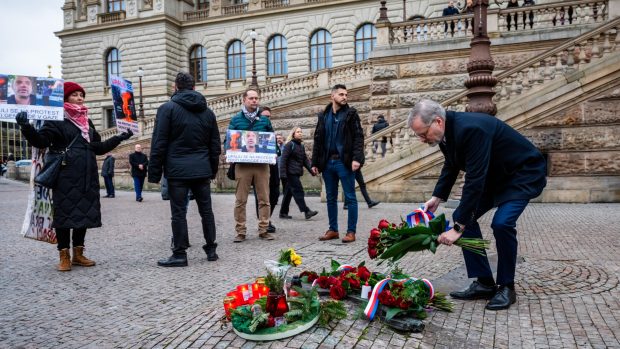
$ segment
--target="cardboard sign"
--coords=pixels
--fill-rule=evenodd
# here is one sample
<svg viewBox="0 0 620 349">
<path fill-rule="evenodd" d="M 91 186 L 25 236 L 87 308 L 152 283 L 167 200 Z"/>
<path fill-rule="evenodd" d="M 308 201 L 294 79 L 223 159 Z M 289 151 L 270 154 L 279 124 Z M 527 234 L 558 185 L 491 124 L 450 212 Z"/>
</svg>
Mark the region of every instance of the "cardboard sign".
<svg viewBox="0 0 620 349">
<path fill-rule="evenodd" d="M 225 142 L 226 161 L 230 163 L 251 163 L 272 164 L 276 164 L 276 138 L 274 132 L 263 132 L 240 130 L 227 130 L 226 143 Z"/>
<path fill-rule="evenodd" d="M 29 120 L 63 120 L 64 116 L 64 92 L 63 87 L 64 81 L 59 79 L 18 75 L 0 74 L 0 121 L 15 122 L 15 117 L 18 112 L 27 111 Z"/>
</svg>

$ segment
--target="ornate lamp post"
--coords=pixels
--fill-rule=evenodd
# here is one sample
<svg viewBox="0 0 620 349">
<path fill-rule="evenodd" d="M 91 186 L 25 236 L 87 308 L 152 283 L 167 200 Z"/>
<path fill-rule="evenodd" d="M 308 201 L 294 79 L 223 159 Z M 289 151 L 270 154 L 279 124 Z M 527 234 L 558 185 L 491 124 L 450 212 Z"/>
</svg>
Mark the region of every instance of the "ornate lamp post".
<svg viewBox="0 0 620 349">
<path fill-rule="evenodd" d="M 406 10 L 406 0 L 403 0 L 403 21 L 407 21 Z"/>
<path fill-rule="evenodd" d="M 250 87 L 254 89 L 258 89 L 258 84 L 256 70 L 256 59 L 255 44 L 257 36 L 257 33 L 253 28 L 249 34 L 252 41 L 252 81 Z"/>
<path fill-rule="evenodd" d="M 144 119 L 143 99 L 142 86 L 142 77 L 144 76 L 144 72 L 140 66 L 136 72 L 136 74 L 139 78 L 139 115 L 140 119 Z"/>
<path fill-rule="evenodd" d="M 469 112 L 479 112 L 494 115 L 497 113 L 497 108 L 492 99 L 495 93 L 492 88 L 497 84 L 497 79 L 492 74 L 494 67 L 494 62 L 491 55 L 490 48 L 490 41 L 487 32 L 487 9 L 489 5 L 489 0 L 474 0 L 474 18 L 473 22 L 474 36 L 470 45 L 471 48 L 470 59 L 467 65 L 469 76 L 464 85 L 469 89 L 468 94 L 469 102 L 466 110 Z"/>
</svg>

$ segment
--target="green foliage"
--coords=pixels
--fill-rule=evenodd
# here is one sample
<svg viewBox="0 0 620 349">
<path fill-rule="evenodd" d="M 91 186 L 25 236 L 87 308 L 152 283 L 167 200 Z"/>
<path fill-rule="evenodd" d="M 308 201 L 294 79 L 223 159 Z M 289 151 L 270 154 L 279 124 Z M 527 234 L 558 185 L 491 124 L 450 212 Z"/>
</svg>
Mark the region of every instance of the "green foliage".
<svg viewBox="0 0 620 349">
<path fill-rule="evenodd" d="M 262 325 L 267 324 L 269 316 L 269 314 L 267 313 L 262 313 L 257 316 L 253 318 L 251 323 L 248 329 L 252 334 L 256 331 L 258 327 Z"/>
<path fill-rule="evenodd" d="M 299 293 L 299 296 L 295 297 L 288 298 L 289 306 L 289 312 L 296 311 L 301 311 L 301 317 L 304 321 L 309 320 L 314 317 L 317 313 L 319 309 L 320 305 L 318 296 L 317 287 L 313 287 L 309 290 L 305 290 L 297 286 L 293 286 L 293 289 Z"/>
<path fill-rule="evenodd" d="M 430 303 L 431 307 L 432 307 L 436 309 L 448 312 L 452 312 L 453 310 L 454 304 L 446 298 L 446 295 L 442 293 L 436 292 L 433 299 L 432 299 Z"/>
<path fill-rule="evenodd" d="M 340 263 L 332 259 L 331 260 L 331 266 L 332 272 L 337 271 L 337 270 L 341 265 Z"/>
<path fill-rule="evenodd" d="M 295 310 L 290 310 L 290 311 L 284 314 L 288 322 L 292 322 L 296 320 L 300 319 L 303 317 L 304 313 L 302 309 L 293 309 Z"/>
<path fill-rule="evenodd" d="M 284 280 L 280 278 L 276 275 L 268 271 L 266 276 L 265 279 L 265 284 L 269 289 L 271 292 L 282 293 L 283 291 L 284 284 Z"/>
<path fill-rule="evenodd" d="M 331 299 L 320 303 L 320 307 L 319 326 L 327 327 L 330 322 L 334 320 L 338 320 L 343 319 L 347 317 L 347 312 L 342 302 Z"/>
<path fill-rule="evenodd" d="M 248 333 L 254 333 L 250 329 L 253 319 L 253 315 L 250 306 L 241 306 L 234 309 L 231 313 L 231 321 L 234 328 L 241 332 Z"/>
<path fill-rule="evenodd" d="M 266 309 L 267 297 L 265 296 L 262 297 L 256 300 L 254 304 L 256 304 L 260 305 L 261 309 L 263 312 L 267 310 Z"/>
</svg>

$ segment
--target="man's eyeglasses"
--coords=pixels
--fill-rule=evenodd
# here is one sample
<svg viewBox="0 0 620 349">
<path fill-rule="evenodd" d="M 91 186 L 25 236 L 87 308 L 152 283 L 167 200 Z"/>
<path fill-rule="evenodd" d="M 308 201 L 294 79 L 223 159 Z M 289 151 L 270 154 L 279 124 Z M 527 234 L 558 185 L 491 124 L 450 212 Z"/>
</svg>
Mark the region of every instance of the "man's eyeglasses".
<svg viewBox="0 0 620 349">
<path fill-rule="evenodd" d="M 426 139 L 427 136 L 433 123 L 437 121 L 436 120 L 435 118 L 427 127 L 425 131 L 420 133 L 419 134 L 414 132 L 414 136 L 419 138 Z"/>
</svg>

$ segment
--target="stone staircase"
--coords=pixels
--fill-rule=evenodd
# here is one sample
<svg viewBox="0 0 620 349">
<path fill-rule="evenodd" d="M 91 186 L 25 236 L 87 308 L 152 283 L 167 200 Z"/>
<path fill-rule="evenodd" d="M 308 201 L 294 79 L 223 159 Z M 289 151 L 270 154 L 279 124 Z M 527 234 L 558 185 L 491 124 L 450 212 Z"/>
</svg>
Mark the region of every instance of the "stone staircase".
<svg viewBox="0 0 620 349">
<path fill-rule="evenodd" d="M 618 168 L 620 141 L 620 117 L 617 113 L 620 82 L 620 19 L 615 19 L 574 39 L 569 40 L 553 48 L 496 75 L 499 81 L 495 88 L 496 94 L 494 99 L 498 106 L 498 117 L 523 133 L 547 155 L 549 160 L 549 185 L 539 200 L 556 202 L 567 201 L 573 202 L 610 201 L 615 202 L 620 200 L 620 180 Z M 365 139 L 367 160 L 363 173 L 372 196 L 380 200 L 396 202 L 422 201 L 430 197 L 444 159 L 437 148 L 431 148 L 414 139 L 403 120 Z M 376 158 L 371 143 L 385 136 L 390 137 L 393 142 L 385 158 Z M 462 91 L 444 101 L 443 105 L 450 110 L 463 111 L 466 105 L 466 91 Z M 587 103 L 594 104 L 589 110 L 597 108 L 601 98 L 607 100 L 606 110 L 610 110 L 608 118 L 602 120 L 586 113 Z M 572 110 L 572 119 L 565 115 Z M 582 113 L 575 116 L 574 108 Z M 594 162 L 594 169 L 587 167 Z M 458 196 L 458 189 L 452 194 Z"/>
</svg>

